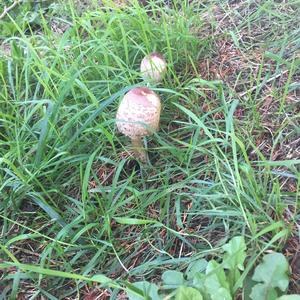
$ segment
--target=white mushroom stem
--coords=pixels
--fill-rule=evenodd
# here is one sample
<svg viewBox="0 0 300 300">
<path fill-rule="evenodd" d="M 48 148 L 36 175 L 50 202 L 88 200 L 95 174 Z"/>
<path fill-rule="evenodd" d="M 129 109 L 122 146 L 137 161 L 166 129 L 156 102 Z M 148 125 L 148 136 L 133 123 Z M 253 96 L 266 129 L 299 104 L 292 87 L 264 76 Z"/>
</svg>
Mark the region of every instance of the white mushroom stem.
<svg viewBox="0 0 300 300">
<path fill-rule="evenodd" d="M 140 159 L 142 162 L 146 162 L 147 160 L 147 154 L 143 146 L 142 139 L 141 137 L 135 137 L 131 139 L 132 144 L 134 153 L 136 157 Z"/>
</svg>

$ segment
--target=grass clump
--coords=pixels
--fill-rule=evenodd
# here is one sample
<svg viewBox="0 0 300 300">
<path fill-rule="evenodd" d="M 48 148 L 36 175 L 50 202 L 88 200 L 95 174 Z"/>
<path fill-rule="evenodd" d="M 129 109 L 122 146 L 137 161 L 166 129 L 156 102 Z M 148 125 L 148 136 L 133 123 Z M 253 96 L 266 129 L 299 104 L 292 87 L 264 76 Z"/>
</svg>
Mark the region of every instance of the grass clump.
<svg viewBox="0 0 300 300">
<path fill-rule="evenodd" d="M 225 1 L 201 3 L 150 1 L 145 6 L 136 0 L 122 7 L 106 0 L 104 5 L 78 12 L 72 2 L 37 9 L 37 21 L 24 18 L 16 20 L 10 12 L 4 19 L 10 30 L 1 32 L 0 87 L 0 157 L 1 287 L 4 297 L 21 297 L 22 293 L 51 298 L 83 297 L 85 293 L 103 294 L 115 300 L 119 294 L 117 281 L 104 285 L 109 280 L 96 274 L 102 274 L 113 280 L 155 280 L 165 269 L 182 268 L 195 259 L 216 256 L 220 247 L 234 236 L 243 234 L 251 254 L 249 261 L 255 261 L 263 251 L 280 251 L 287 248 L 297 235 L 299 180 L 299 109 L 297 105 L 299 70 L 299 41 L 296 26 L 299 14 L 299 5 L 267 2 L 261 4 L 251 1 L 242 2 L 235 7 Z M 161 130 L 148 140 L 151 165 L 141 167 L 128 156 L 125 145 L 129 142 L 115 131 L 115 114 L 120 97 L 132 87 L 141 85 L 139 66 L 142 57 L 153 51 L 163 52 L 168 63 L 168 71 L 162 84 L 152 88 L 161 96 L 163 104 Z M 32 13 L 33 8 L 20 5 L 15 9 L 24 9 L 23 14 Z M 261 22 L 261 31 L 256 35 L 257 22 Z"/>
</svg>

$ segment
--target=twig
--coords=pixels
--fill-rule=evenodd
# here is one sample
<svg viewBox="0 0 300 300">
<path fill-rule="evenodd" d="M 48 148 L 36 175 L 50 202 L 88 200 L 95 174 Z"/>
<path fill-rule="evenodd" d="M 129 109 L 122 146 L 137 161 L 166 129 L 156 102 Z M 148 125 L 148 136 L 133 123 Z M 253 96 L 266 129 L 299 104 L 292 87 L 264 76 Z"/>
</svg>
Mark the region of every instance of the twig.
<svg viewBox="0 0 300 300">
<path fill-rule="evenodd" d="M 0 16 L 0 20 L 4 18 L 9 12 L 10 11 L 17 5 L 19 4 L 21 0 L 15 0 L 11 5 L 7 7 L 5 6 L 3 11 L 1 15 Z"/>
<path fill-rule="evenodd" d="M 275 76 L 272 77 L 265 82 L 268 83 L 274 80 L 275 79 L 276 79 L 284 74 L 290 70 L 285 70 Z M 257 85 L 248 90 L 239 94 L 240 98 L 241 97 L 245 96 L 248 92 L 252 92 L 253 91 L 259 87 L 259 85 Z"/>
</svg>

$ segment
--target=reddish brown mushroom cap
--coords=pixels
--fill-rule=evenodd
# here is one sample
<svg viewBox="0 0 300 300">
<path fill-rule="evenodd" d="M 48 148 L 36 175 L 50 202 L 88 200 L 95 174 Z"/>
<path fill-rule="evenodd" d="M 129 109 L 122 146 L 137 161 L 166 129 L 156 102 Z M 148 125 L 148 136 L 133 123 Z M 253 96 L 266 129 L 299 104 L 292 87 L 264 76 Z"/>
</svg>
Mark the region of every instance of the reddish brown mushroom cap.
<svg viewBox="0 0 300 300">
<path fill-rule="evenodd" d="M 161 107 L 160 99 L 158 95 L 147 87 L 139 87 L 131 90 L 124 96 L 119 106 L 116 117 L 117 121 L 116 123 L 119 131 L 133 139 L 140 137 L 149 135 L 158 130 L 159 126 L 160 115 Z"/>
</svg>

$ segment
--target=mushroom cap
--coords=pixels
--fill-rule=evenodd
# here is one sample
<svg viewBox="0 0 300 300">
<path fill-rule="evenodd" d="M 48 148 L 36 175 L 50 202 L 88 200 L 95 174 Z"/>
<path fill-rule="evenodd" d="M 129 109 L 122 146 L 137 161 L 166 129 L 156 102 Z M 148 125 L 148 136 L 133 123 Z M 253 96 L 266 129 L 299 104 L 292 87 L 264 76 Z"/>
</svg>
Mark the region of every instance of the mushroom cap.
<svg viewBox="0 0 300 300">
<path fill-rule="evenodd" d="M 119 107 L 117 111 L 116 119 L 117 129 L 125 135 L 133 139 L 136 138 L 146 136 L 151 134 L 159 129 L 159 122 L 160 118 L 161 104 L 159 96 L 153 91 L 146 87 L 137 87 L 127 92 L 121 101 Z"/>
<path fill-rule="evenodd" d="M 141 72 L 144 79 L 147 80 L 155 82 L 160 82 L 166 70 L 167 66 L 167 64 L 164 58 L 160 53 L 154 52 L 149 55 L 145 56 L 142 61 L 140 67 Z"/>
</svg>

